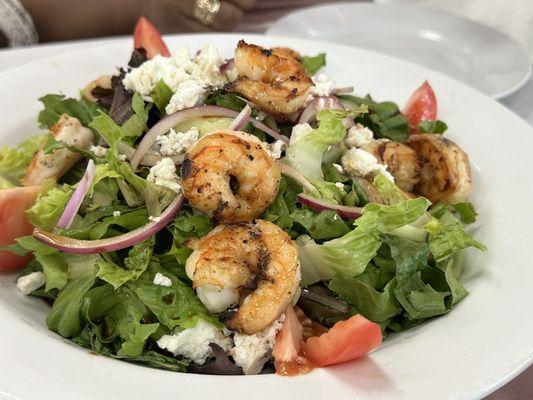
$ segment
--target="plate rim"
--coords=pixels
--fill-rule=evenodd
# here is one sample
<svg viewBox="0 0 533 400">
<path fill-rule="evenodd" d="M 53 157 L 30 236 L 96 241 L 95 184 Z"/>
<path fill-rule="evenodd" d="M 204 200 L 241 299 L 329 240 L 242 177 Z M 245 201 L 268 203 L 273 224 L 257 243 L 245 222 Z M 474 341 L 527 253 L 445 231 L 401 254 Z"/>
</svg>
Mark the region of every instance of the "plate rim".
<svg viewBox="0 0 533 400">
<path fill-rule="evenodd" d="M 336 1 L 325 4 L 316 4 L 303 7 L 290 12 L 277 19 L 274 23 L 267 28 L 265 35 L 273 37 L 280 36 L 284 36 L 282 32 L 277 32 L 278 26 L 296 16 L 311 11 L 334 7 L 347 8 L 358 8 L 373 9 L 377 8 L 402 9 L 411 9 L 440 15 L 449 18 L 459 20 L 463 23 L 492 31 L 516 46 L 520 50 L 523 60 L 525 60 L 524 66 L 527 66 L 527 70 L 522 78 L 512 85 L 505 89 L 491 94 L 487 93 L 476 87 L 467 85 L 476 89 L 488 96 L 499 101 L 515 93 L 523 87 L 531 78 L 533 74 L 533 63 L 529 61 L 529 58 L 523 46 L 507 34 L 483 23 L 469 19 L 465 17 L 453 14 L 441 9 L 437 9 L 414 3 L 407 3 L 395 4 L 389 3 Z M 429 67 L 397 56 L 391 56 L 417 65 L 435 71 Z M 310 36 L 297 36 L 292 38 L 312 40 Z M 342 45 L 362 49 L 360 46 L 343 43 L 339 43 Z M 332 43 L 331 38 L 317 39 L 323 42 Z M 457 80 L 457 79 L 442 72 L 436 71 L 441 73 L 452 79 Z M 380 52 L 364 48 L 364 50 Z M 383 53 L 379 53 L 381 54 L 390 55 Z"/>
<path fill-rule="evenodd" d="M 449 77 L 442 73 L 417 64 L 388 55 L 361 48 L 356 48 L 357 51 L 377 54 L 381 57 L 393 59 L 404 64 L 409 64 L 419 69 L 430 71 L 432 75 L 437 75 L 446 80 L 453 81 L 461 86 L 466 90 L 476 92 L 490 101 L 496 104 L 504 110 L 512 115 L 532 129 L 530 125 L 518 116 L 494 99 L 475 88 L 473 88 L 464 83 L 453 78 Z M 533 346 L 531 352 L 524 356 L 523 360 L 509 372 L 505 373 L 503 377 L 475 395 L 470 399 L 479 399 L 493 392 L 513 379 L 533 363 Z M 6 71 L 0 72 L 0 79 L 4 78 L 4 75 L 11 73 L 16 70 L 30 67 L 34 64 L 38 64 L 48 60 L 52 60 L 73 53 L 80 53 L 91 49 L 100 48 L 106 46 L 123 45 L 132 38 L 119 38 L 118 43 L 100 44 L 96 44 L 86 49 L 82 49 L 74 50 L 36 60 Z M 304 42 L 311 43 L 309 39 L 283 37 L 284 36 L 269 36 L 249 34 L 240 34 L 230 33 L 221 35 L 217 34 L 202 33 L 202 34 L 169 35 L 165 37 L 174 38 L 195 37 L 209 37 L 222 36 L 233 37 L 244 36 L 252 40 L 255 38 L 259 39 L 264 38 L 271 40 L 289 40 L 293 42 Z M 352 46 L 333 43 L 326 43 L 326 45 L 341 48 L 355 49 Z M 3 392 L 0 388 L 0 395 L 4 395 L 8 398 L 17 398 Z M 57 341 L 56 337 L 53 341 Z"/>
</svg>

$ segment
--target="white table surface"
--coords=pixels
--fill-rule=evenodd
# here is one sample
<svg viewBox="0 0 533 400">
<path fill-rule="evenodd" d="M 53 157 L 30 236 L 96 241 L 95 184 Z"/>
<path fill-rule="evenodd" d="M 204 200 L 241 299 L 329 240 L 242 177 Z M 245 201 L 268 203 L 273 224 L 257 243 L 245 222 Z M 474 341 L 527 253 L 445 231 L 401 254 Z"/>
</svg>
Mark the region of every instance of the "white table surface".
<svg viewBox="0 0 533 400">
<path fill-rule="evenodd" d="M 89 47 L 116 40 L 116 38 L 111 39 L 89 40 L 83 41 L 67 42 L 14 49 L 8 49 L 0 50 L 0 73 L 32 61 L 66 52 L 74 49 L 79 50 L 85 46 Z M 486 398 L 486 400 L 522 400 L 533 399 L 533 366 L 532 366 L 511 382 L 491 395 Z M 520 90 L 500 102 L 531 124 L 533 126 L 533 76 Z"/>
</svg>

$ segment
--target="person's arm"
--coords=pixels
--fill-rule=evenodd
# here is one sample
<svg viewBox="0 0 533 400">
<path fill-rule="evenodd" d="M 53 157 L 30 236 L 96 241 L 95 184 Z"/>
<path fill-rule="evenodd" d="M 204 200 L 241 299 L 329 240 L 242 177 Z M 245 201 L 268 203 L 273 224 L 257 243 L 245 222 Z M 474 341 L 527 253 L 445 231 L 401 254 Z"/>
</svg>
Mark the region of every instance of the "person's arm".
<svg viewBox="0 0 533 400">
<path fill-rule="evenodd" d="M 131 32 L 136 21 L 142 13 L 143 0 L 71 0 L 67 1 L 53 0 L 21 0 L 21 2 L 32 18 L 41 42 L 95 37 L 126 34 Z"/>
<path fill-rule="evenodd" d="M 232 30 L 242 18 L 244 11 L 252 7 L 256 0 L 220 0 L 220 9 L 212 26 L 204 26 L 193 18 L 192 11 L 196 0 L 69 0 L 68 2 L 59 0 L 21 0 L 22 4 L 32 17 L 41 42 L 128 34 L 131 33 L 136 22 L 141 15 L 147 16 L 162 33 L 219 30 Z"/>
</svg>

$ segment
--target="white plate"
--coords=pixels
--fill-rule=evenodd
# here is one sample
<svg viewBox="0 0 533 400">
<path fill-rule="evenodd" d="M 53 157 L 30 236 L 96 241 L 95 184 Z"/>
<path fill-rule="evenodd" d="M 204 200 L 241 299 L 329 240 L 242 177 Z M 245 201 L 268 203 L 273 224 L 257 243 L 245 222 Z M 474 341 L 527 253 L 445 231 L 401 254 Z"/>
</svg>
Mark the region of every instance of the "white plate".
<svg viewBox="0 0 533 400">
<path fill-rule="evenodd" d="M 287 15 L 276 22 L 268 29 L 267 34 L 272 35 L 297 37 L 357 46 L 405 59 L 438 71 L 473 86 L 492 97 L 499 98 L 509 95 L 521 87 L 530 76 L 531 66 L 525 53 L 518 44 L 503 34 L 487 26 L 439 11 L 412 5 L 387 5 L 339 3 L 340 4 L 318 6 L 300 10 Z M 357 72 L 358 66 L 353 65 L 353 72 Z"/>
<path fill-rule="evenodd" d="M 246 36 L 247 40 L 260 44 L 291 46 L 306 55 L 325 50 L 328 54 L 328 74 L 335 78 L 340 86 L 354 85 L 362 95 L 370 91 L 376 99 L 391 100 L 404 104 L 411 91 L 428 78 L 438 96 L 442 118 L 450 125 L 449 137 L 457 141 L 470 155 L 474 172 L 474 201 L 481 215 L 476 237 L 490 247 L 486 254 L 470 253 L 464 280 L 471 294 L 449 314 L 404 333 L 390 338 L 369 359 L 317 371 L 301 377 L 283 378 L 273 375 L 229 377 L 172 373 L 143 367 L 94 355 L 61 339 L 45 328 L 46 304 L 20 294 L 14 287 L 14 275 L 0 276 L 0 358 L 0 391 L 10 399 L 39 400 L 167 399 L 173 397 L 200 399 L 227 397 L 234 399 L 355 399 L 376 400 L 478 399 L 502 385 L 526 367 L 533 357 L 533 321 L 531 317 L 531 289 L 533 281 L 533 249 L 531 245 L 533 220 L 532 179 L 529 154 L 533 146 L 533 129 L 498 103 L 465 85 L 440 74 L 394 58 L 350 47 L 293 39 L 253 36 Z M 0 142 L 13 144 L 37 132 L 36 116 L 40 107 L 36 99 L 45 93 L 61 91 L 74 96 L 89 81 L 126 63 L 133 43 L 129 40 L 122 40 L 90 49 L 60 55 L 0 74 Z M 171 49 L 184 44 L 195 50 L 208 41 L 219 47 L 224 55 L 230 56 L 240 35 L 189 35 L 168 37 Z"/>
</svg>

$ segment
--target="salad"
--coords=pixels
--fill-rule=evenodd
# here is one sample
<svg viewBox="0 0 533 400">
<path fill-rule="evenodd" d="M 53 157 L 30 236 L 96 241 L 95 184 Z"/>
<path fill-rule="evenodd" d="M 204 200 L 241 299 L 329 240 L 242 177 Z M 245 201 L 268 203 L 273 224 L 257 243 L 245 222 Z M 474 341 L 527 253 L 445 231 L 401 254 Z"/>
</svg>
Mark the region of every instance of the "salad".
<svg viewBox="0 0 533 400">
<path fill-rule="evenodd" d="M 437 119 L 437 97 L 427 81 L 416 90 L 402 110 L 395 104 L 353 94 L 353 88 L 339 87 L 320 70 L 326 65 L 326 55 L 304 56 L 289 48 L 265 48 L 240 40 L 231 59 L 223 59 L 209 43 L 193 55 L 185 48 L 170 53 L 158 31 L 143 17 L 136 26 L 132 56 L 127 65 L 86 85 L 77 99 L 51 93 L 39 99 L 44 106 L 37 119 L 45 132 L 10 148 L 0 148 L 0 271 L 18 270 L 16 286 L 24 294 L 44 299 L 52 307 L 46 321 L 50 330 L 98 354 L 165 370 L 209 374 L 304 374 L 315 368 L 355 360 L 381 346 L 382 338 L 447 313 L 468 294 L 460 280 L 465 248 L 486 249 L 467 232 L 466 225 L 476 221 L 476 212 L 467 199 L 472 187 L 469 159 L 462 149 L 445 136 L 446 124 Z"/>
</svg>

